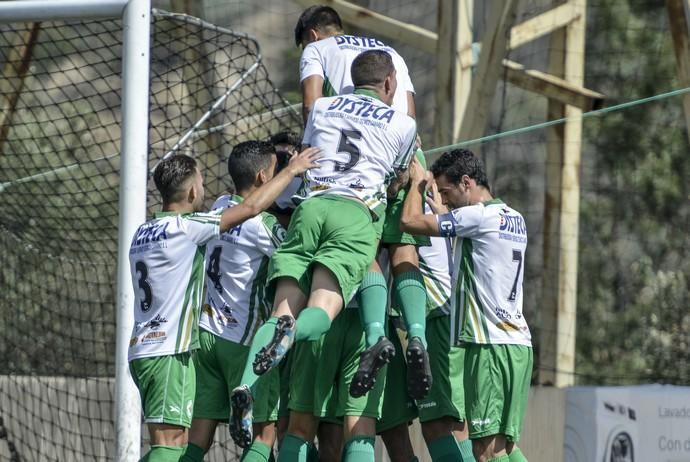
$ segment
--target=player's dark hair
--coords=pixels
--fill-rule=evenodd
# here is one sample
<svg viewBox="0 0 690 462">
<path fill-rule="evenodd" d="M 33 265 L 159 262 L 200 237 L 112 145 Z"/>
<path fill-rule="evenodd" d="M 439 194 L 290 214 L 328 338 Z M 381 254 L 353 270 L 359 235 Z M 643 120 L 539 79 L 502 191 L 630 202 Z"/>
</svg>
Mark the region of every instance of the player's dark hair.
<svg viewBox="0 0 690 462">
<path fill-rule="evenodd" d="M 294 146 L 297 151 L 301 151 L 301 137 L 296 132 L 288 131 L 282 131 L 269 137 L 270 142 L 276 147 L 278 145 L 287 145 Z M 288 164 L 291 154 L 276 148 L 277 161 L 276 168 L 276 173 L 282 170 Z"/>
<path fill-rule="evenodd" d="M 228 159 L 228 171 L 232 179 L 238 193 L 249 188 L 254 183 L 257 173 L 262 169 L 269 167 L 275 150 L 272 144 L 268 142 L 255 140 L 240 143 L 234 146 Z"/>
<path fill-rule="evenodd" d="M 353 83 L 355 87 L 368 86 L 377 86 L 383 83 L 386 77 L 395 71 L 392 59 L 389 53 L 381 50 L 369 50 L 359 54 L 353 61 L 351 67 L 351 75 Z"/>
<path fill-rule="evenodd" d="M 153 175 L 155 184 L 162 197 L 163 203 L 167 204 L 177 202 L 183 199 L 183 195 L 185 192 L 184 186 L 188 179 L 194 176 L 197 170 L 197 163 L 195 159 L 186 155 L 178 154 L 170 157 L 161 161 L 155 169 Z"/>
<path fill-rule="evenodd" d="M 490 188 L 483 164 L 480 158 L 475 155 L 472 151 L 465 149 L 455 149 L 455 150 L 444 152 L 441 156 L 431 167 L 431 172 L 435 178 L 445 175 L 449 182 L 456 184 L 460 182 L 463 175 L 467 175 L 469 178 L 474 179 L 477 184 L 484 187 L 490 191 Z"/>
<path fill-rule="evenodd" d="M 343 31 L 342 21 L 336 10 L 328 6 L 322 5 L 314 5 L 304 10 L 300 16 L 294 30 L 295 42 L 298 47 L 303 42 L 305 35 L 309 29 L 322 30 L 330 26 L 340 31 Z"/>
</svg>

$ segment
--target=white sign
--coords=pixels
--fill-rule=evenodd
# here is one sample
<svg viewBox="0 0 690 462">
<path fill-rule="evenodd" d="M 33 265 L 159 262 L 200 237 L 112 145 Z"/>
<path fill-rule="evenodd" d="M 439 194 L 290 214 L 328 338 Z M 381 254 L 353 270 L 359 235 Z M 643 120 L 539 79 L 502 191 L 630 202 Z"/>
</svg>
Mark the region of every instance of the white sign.
<svg viewBox="0 0 690 462">
<path fill-rule="evenodd" d="M 654 385 L 624 387 L 572 387 L 566 391 L 566 419 L 564 457 L 565 462 L 690 462 L 690 387 Z"/>
</svg>

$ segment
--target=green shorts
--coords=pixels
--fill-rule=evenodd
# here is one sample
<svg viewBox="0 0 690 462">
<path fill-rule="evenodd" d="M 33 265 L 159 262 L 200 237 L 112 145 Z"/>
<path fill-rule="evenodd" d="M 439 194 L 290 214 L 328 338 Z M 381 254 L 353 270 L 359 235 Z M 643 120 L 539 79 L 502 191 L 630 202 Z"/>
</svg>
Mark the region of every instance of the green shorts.
<svg viewBox="0 0 690 462">
<path fill-rule="evenodd" d="M 401 189 L 398 193 L 396 197 L 388 200 L 388 204 L 386 210 L 385 220 L 382 226 L 381 243 L 385 245 L 396 244 L 411 244 L 419 247 L 432 245 L 428 236 L 414 235 L 401 231 L 400 226 L 401 217 L 403 206 L 407 193 L 407 189 Z"/>
<path fill-rule="evenodd" d="M 194 360 L 196 367 L 196 393 L 193 417 L 198 418 L 227 421 L 230 415 L 230 408 L 229 397 L 232 390 L 240 384 L 241 376 L 248 357 L 249 347 L 219 337 L 203 329 L 199 329 L 200 348 L 196 353 Z M 278 369 L 274 369 L 263 375 L 258 379 L 254 388 L 254 396 L 253 419 L 256 423 L 276 421 L 278 416 L 280 377 Z"/>
<path fill-rule="evenodd" d="M 431 318 L 427 318 L 426 335 L 428 346 L 428 352 L 433 380 L 431 389 L 428 395 L 417 403 L 420 422 L 426 422 L 445 417 L 450 417 L 456 420 L 461 421 L 465 419 L 465 399 L 463 385 L 463 374 L 465 359 L 465 347 L 450 346 L 450 316 L 446 315 Z"/>
<path fill-rule="evenodd" d="M 400 339 L 400 335 L 405 335 L 404 332 L 397 330 L 394 324 L 402 318 L 392 317 L 389 319 L 387 336 L 393 344 L 395 348 L 395 355 L 388 364 L 381 419 L 377 421 L 376 429 L 377 435 L 402 424 L 408 424 L 417 417 L 417 410 L 414 400 L 409 397 L 407 393 L 406 380 L 407 382 L 405 356 Z"/>
<path fill-rule="evenodd" d="M 371 214 L 365 206 L 355 200 L 331 194 L 306 199 L 298 206 L 293 215 L 285 239 L 271 259 L 269 270 L 269 283 L 281 277 L 289 277 L 295 279 L 304 293 L 309 295 L 311 288 L 311 268 L 314 263 L 318 263 L 329 269 L 337 279 L 345 304 L 349 301 L 359 287 L 363 277 L 376 255 L 377 245 Z"/>
<path fill-rule="evenodd" d="M 287 417 L 289 414 L 288 404 L 289 402 L 289 381 L 292 362 L 292 354 L 290 350 L 279 364 L 278 367 L 280 378 L 280 397 L 278 413 L 278 418 Z"/>
<path fill-rule="evenodd" d="M 290 397 L 289 408 L 295 411 L 309 413 L 318 417 L 326 417 L 329 421 L 344 416 L 362 416 L 376 419 L 380 418 L 385 384 L 385 369 L 380 372 L 384 378 L 377 381 L 374 387 L 365 395 L 359 398 L 353 398 L 349 393 L 349 386 L 359 364 L 359 355 L 366 349 L 364 332 L 357 309 L 344 309 L 333 322 L 329 330 L 320 340 L 300 342 L 296 343 L 292 351 L 292 367 L 290 375 Z"/>
<path fill-rule="evenodd" d="M 521 431 L 527 403 L 532 371 L 533 359 L 532 347 L 518 345 L 496 345 L 466 344 L 465 349 L 465 358 L 464 383 L 468 426 L 470 439 L 474 439 L 503 433 L 509 442 L 518 442 Z"/>
<path fill-rule="evenodd" d="M 196 384 L 194 363 L 190 351 L 173 355 L 169 355 L 136 359 L 132 360 L 129 365 L 132 377 L 139 391 L 146 423 L 161 423 L 190 428 L 192 419 Z"/>
</svg>

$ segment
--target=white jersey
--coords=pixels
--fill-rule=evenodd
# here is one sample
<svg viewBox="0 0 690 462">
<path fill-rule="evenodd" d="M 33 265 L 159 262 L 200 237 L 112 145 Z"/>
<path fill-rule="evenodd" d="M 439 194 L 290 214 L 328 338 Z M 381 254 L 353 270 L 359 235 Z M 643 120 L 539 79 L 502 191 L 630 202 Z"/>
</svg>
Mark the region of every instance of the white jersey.
<svg viewBox="0 0 690 462">
<path fill-rule="evenodd" d="M 206 301 L 201 312 L 200 327 L 231 342 L 247 345 L 250 343 L 256 330 L 269 316 L 272 304 L 266 297 L 265 289 L 269 260 L 285 236 L 285 229 L 279 224 L 274 216 L 265 212 L 229 230 L 207 244 L 206 255 L 204 263 L 206 274 Z M 232 207 L 241 202 L 242 198 L 238 196 L 221 196 L 213 205 L 214 209 Z"/>
<path fill-rule="evenodd" d="M 333 96 L 352 93 L 354 88 L 351 76 L 351 64 L 360 53 L 370 50 L 382 50 L 391 55 L 396 72 L 397 87 L 393 102 L 392 107 L 407 114 L 408 108 L 407 93 L 414 91 L 407 67 L 402 57 L 392 48 L 375 38 L 361 37 L 346 35 L 340 35 L 316 41 L 307 45 L 302 53 L 300 61 L 300 82 L 313 75 L 321 76 L 324 81 L 323 96 Z"/>
<path fill-rule="evenodd" d="M 189 351 L 198 347 L 198 323 L 203 287 L 203 269 L 204 245 L 219 234 L 220 213 L 212 212 L 191 214 L 159 213 L 151 220 L 141 225 L 133 236 L 129 253 L 129 258 L 135 298 L 134 303 L 134 325 L 129 347 L 128 357 L 130 361 L 137 358 L 170 355 Z"/>
<path fill-rule="evenodd" d="M 527 233 L 524 219 L 520 213 L 509 207 L 498 198 L 490 201 L 456 209 L 447 214 L 438 216 L 439 230 L 442 236 L 459 237 L 455 243 L 451 315 L 451 335 L 461 342 L 481 344 L 514 344 L 531 346 L 531 335 L 523 313 L 523 281 Z"/>
<path fill-rule="evenodd" d="M 418 247 L 419 261 L 419 268 L 424 280 L 427 296 L 427 317 L 434 317 L 450 314 L 450 307 L 452 272 L 453 268 L 452 261 L 452 239 L 447 237 L 430 237 L 431 245 Z M 428 214 L 432 213 L 428 204 L 425 204 L 425 212 Z"/>
<path fill-rule="evenodd" d="M 306 172 L 301 197 L 309 197 L 326 193 L 342 195 L 360 199 L 379 218 L 385 211 L 387 185 L 396 172 L 407 168 L 414 150 L 416 135 L 416 121 L 404 113 L 395 110 L 375 97 L 373 92 L 366 90 L 358 90 L 355 94 L 333 97 L 318 98 L 309 116 L 304 135 L 303 144 L 321 148 L 319 166 Z"/>
</svg>

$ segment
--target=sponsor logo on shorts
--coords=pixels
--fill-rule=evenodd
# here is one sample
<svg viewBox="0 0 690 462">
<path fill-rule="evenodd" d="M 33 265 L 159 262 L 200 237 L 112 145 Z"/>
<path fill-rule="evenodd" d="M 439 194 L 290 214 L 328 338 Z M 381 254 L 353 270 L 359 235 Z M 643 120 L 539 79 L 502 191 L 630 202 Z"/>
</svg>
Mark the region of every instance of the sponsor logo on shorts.
<svg viewBox="0 0 690 462">
<path fill-rule="evenodd" d="M 180 409 L 178 406 L 174 405 L 170 404 L 172 405 L 169 405 L 169 412 L 173 413 L 178 414 L 180 413 Z"/>
<path fill-rule="evenodd" d="M 186 406 L 186 413 L 188 418 L 190 418 L 192 417 L 193 405 L 193 400 L 188 400 Z"/>
<path fill-rule="evenodd" d="M 474 428 L 478 430 L 482 428 L 483 427 L 490 425 L 492 421 L 489 417 L 485 419 L 474 419 L 470 422 Z"/>
<path fill-rule="evenodd" d="M 419 409 L 425 409 L 432 408 L 437 406 L 437 403 L 434 401 L 431 401 L 427 402 L 419 403 L 418 406 Z"/>
</svg>

